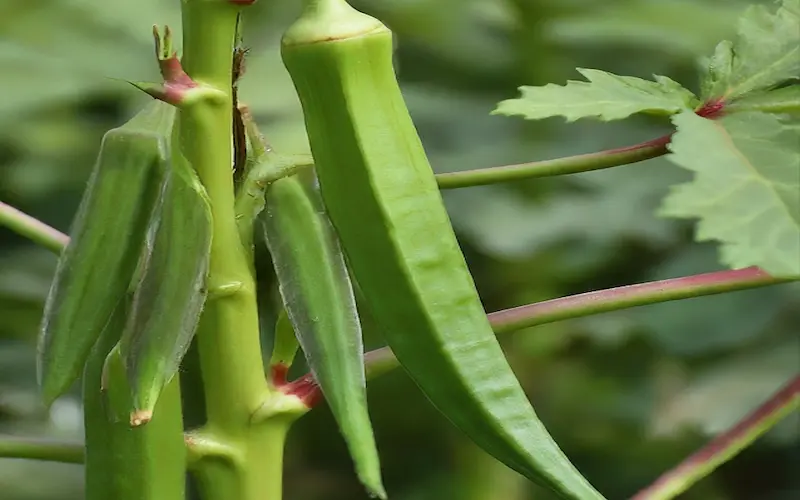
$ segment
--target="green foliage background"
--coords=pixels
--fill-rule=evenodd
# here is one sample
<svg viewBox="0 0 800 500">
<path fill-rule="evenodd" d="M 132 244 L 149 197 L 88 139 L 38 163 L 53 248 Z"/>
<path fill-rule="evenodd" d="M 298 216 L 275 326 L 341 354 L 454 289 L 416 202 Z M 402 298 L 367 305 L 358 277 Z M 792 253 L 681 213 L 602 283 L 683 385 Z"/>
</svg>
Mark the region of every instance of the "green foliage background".
<svg viewBox="0 0 800 500">
<path fill-rule="evenodd" d="M 732 33 L 745 0 L 359 0 L 353 4 L 385 21 L 398 35 L 397 63 L 404 93 L 436 171 L 444 172 L 555 157 L 627 145 L 659 136 L 669 130 L 666 121 L 639 117 L 615 124 L 565 123 L 557 118 L 536 123 L 489 114 L 498 101 L 517 96 L 517 87 L 576 79 L 575 67 L 586 67 L 645 78 L 661 73 L 695 89 L 696 59 Z M 800 361 L 800 296 L 797 285 L 783 286 L 670 303 L 539 327 L 504 337 L 502 344 L 542 418 L 577 465 L 610 500 L 625 499 L 762 401 L 797 371 Z M 104 131 L 123 122 L 146 99 L 121 80 L 157 80 L 149 29 L 153 23 L 179 25 L 178 0 L 3 0 L 0 11 L 0 199 L 67 231 Z M 444 196 L 488 311 L 600 288 L 721 269 L 715 245 L 692 243 L 692 224 L 653 215 L 670 185 L 686 181 L 690 174 L 662 159 L 608 171 L 447 192 Z M 547 500 L 551 498 L 467 443 L 430 405 L 401 371 L 371 383 L 370 401 L 387 487 L 395 500 Z M 61 400 L 47 414 L 35 397 L 34 337 L 56 258 L 0 228 L 0 433 L 81 439 L 80 394 Z M 247 20 L 245 42 L 252 49 L 240 96 L 256 114 L 271 143 L 284 153 L 307 153 L 299 105 L 278 54 L 277 40 L 297 14 L 300 2 L 261 0 Z M 682 497 L 688 500 L 787 500 L 800 494 L 798 435 L 800 419 L 794 414 L 748 450 Z M 287 500 L 339 500 L 364 498 L 331 415 L 324 406 L 303 419 L 293 429 L 286 454 Z M 0 498 L 11 500 L 79 499 L 82 495 L 81 467 L 0 459 Z M 259 272 L 265 291 L 265 325 L 272 323 L 270 262 L 260 247 Z M 381 346 L 381 338 L 371 337 L 370 347 Z"/>
</svg>

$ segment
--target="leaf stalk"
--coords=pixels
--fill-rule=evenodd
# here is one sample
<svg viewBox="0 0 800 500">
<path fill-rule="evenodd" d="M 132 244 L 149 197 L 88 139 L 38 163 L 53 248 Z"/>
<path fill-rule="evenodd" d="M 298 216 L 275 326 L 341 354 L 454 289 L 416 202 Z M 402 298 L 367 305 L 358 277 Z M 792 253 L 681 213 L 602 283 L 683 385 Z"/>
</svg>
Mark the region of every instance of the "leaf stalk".
<svg viewBox="0 0 800 500">
<path fill-rule="evenodd" d="M 755 266 L 743 269 L 720 271 L 624 286 L 563 297 L 490 313 L 488 317 L 495 333 L 502 334 L 553 322 L 652 304 L 788 283 L 800 278 L 774 278 Z M 371 379 L 397 368 L 399 364 L 389 348 L 385 347 L 367 353 L 365 357 L 367 378 Z"/>
<path fill-rule="evenodd" d="M 84 448 L 82 443 L 62 441 L 35 439 L 26 437 L 0 436 L 0 458 L 26 459 L 76 464 L 82 464 L 84 460 Z"/>
<path fill-rule="evenodd" d="M 58 255 L 69 242 L 69 237 L 35 218 L 5 203 L 0 202 L 0 226 L 4 226 L 22 236 L 47 249 Z"/>
<path fill-rule="evenodd" d="M 632 497 L 631 500 L 668 500 L 674 498 L 687 490 L 698 481 L 726 462 L 765 433 L 781 420 L 800 407 L 800 375 L 797 375 L 761 405 L 727 431 L 719 435 L 705 446 L 687 458 L 676 467 L 666 472 L 655 481 Z"/>
<path fill-rule="evenodd" d="M 655 139 L 631 146 L 603 151 L 555 159 L 518 164 L 448 173 L 437 174 L 436 178 L 440 189 L 453 189 L 501 183 L 525 179 L 548 177 L 586 172 L 631 164 L 662 156 L 668 153 L 667 145 L 670 141 L 671 135 L 667 135 Z"/>
</svg>

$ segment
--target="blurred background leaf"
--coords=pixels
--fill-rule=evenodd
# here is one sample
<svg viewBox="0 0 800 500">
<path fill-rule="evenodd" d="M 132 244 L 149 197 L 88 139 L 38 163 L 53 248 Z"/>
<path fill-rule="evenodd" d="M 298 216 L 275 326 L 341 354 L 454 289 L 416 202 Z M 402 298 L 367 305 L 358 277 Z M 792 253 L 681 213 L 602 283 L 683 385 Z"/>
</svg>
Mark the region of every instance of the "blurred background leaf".
<svg viewBox="0 0 800 500">
<path fill-rule="evenodd" d="M 397 33 L 396 61 L 402 88 L 435 170 L 444 172 L 557 157 L 628 145 L 665 134 L 670 125 L 658 119 L 638 117 L 615 124 L 579 123 L 567 125 L 557 118 L 536 123 L 489 115 L 499 101 L 517 96 L 517 86 L 564 82 L 579 77 L 574 68 L 586 67 L 649 79 L 653 73 L 666 75 L 697 91 L 697 58 L 708 54 L 719 40 L 734 33 L 736 17 L 750 2 L 743 0 L 352 0 L 357 7 L 382 19 Z M 540 416 L 572 459 L 610 500 L 628 497 L 765 399 L 800 367 L 798 286 L 783 286 L 662 304 L 545 325 L 506 336 L 501 342 Z M 0 6 L 0 169 L 0 199 L 67 231 L 104 131 L 125 121 L 146 99 L 123 81 L 157 79 L 151 44 L 151 24 L 179 26 L 178 0 L 4 0 Z M 615 169 L 559 178 L 445 192 L 445 201 L 488 311 L 590 290 L 719 269 L 716 246 L 693 244 L 691 223 L 656 217 L 655 210 L 670 186 L 688 180 L 689 173 L 662 159 Z M 469 444 L 425 399 L 401 370 L 372 382 L 368 394 L 387 486 L 395 500 L 552 500 L 552 496 L 528 484 Z M 83 432 L 77 391 L 46 412 L 36 400 L 34 365 L 35 333 L 56 258 L 0 228 L 0 433 L 79 438 Z M 269 141 L 284 153 L 308 152 L 299 104 L 277 50 L 281 33 L 299 12 L 300 2 L 261 1 L 247 13 L 244 42 L 251 50 L 239 97 L 252 108 Z M 688 500 L 787 500 L 799 496 L 797 419 L 790 419 L 680 498 Z M 293 500 L 366 500 L 328 408 L 322 407 L 301 420 L 291 433 L 286 454 L 286 498 Z M 0 496 L 5 500 L 82 499 L 81 467 L 0 459 Z M 264 313 L 265 347 L 274 321 L 275 292 L 269 257 L 260 246 L 258 267 Z M 383 344 L 379 337 L 365 339 L 372 348 Z"/>
</svg>

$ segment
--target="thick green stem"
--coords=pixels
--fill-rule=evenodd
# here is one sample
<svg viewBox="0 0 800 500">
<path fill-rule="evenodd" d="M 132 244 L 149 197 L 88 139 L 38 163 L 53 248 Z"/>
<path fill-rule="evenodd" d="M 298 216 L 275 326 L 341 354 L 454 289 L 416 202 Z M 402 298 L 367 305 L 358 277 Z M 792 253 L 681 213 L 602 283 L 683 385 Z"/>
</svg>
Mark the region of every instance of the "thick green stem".
<svg viewBox="0 0 800 500">
<path fill-rule="evenodd" d="M 55 253 L 59 254 L 69 241 L 68 236 L 56 230 L 36 219 L 4 203 L 0 202 L 0 226 L 4 226 Z"/>
<path fill-rule="evenodd" d="M 262 403 L 267 384 L 260 372 L 262 362 L 258 333 L 258 320 L 255 296 L 255 287 L 242 246 L 239 242 L 234 210 L 234 193 L 232 173 L 232 109 L 231 86 L 232 59 L 238 9 L 226 2 L 195 1 L 183 2 L 184 42 L 183 68 L 193 80 L 225 92 L 226 99 L 203 100 L 182 109 L 179 121 L 182 150 L 196 170 L 211 199 L 214 221 L 214 237 L 211 254 L 208 286 L 211 296 L 206 307 L 198 339 L 204 381 L 207 387 L 207 407 L 209 424 L 232 428 L 240 427 L 245 418 Z"/>
<path fill-rule="evenodd" d="M 205 391 L 207 415 L 206 430 L 228 446 L 237 450 L 242 461 L 200 460 L 197 471 L 205 500 L 229 499 L 246 500 L 276 500 L 281 498 L 280 487 L 283 437 L 289 427 L 281 423 L 266 422 L 258 426 L 251 425 L 251 416 L 263 403 L 270 392 L 263 374 L 255 285 L 246 252 L 240 241 L 234 210 L 234 186 L 232 174 L 232 64 L 239 7 L 223 0 L 183 0 L 183 69 L 194 82 L 213 88 L 225 95 L 188 104 L 181 111 L 179 119 L 181 148 L 196 170 L 210 197 L 214 220 L 214 232 L 208 281 L 210 295 L 204 311 L 197 337 Z"/>
<path fill-rule="evenodd" d="M 28 438 L 9 436 L 0 436 L 0 458 L 5 458 L 26 459 L 67 463 L 80 464 L 84 462 L 84 448 L 82 443 L 75 443 Z"/>
</svg>

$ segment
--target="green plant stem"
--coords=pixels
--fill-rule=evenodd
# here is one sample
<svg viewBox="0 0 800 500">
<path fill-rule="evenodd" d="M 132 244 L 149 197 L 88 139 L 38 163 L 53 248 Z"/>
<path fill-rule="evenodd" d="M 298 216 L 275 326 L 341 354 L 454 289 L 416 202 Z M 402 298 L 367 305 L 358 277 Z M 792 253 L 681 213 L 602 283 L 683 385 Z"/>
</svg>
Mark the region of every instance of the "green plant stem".
<svg viewBox="0 0 800 500">
<path fill-rule="evenodd" d="M 435 176 L 440 189 L 453 189 L 507 182 L 524 179 L 564 175 L 603 169 L 639 162 L 668 154 L 667 146 L 672 136 L 668 135 L 632 146 L 586 154 L 549 160 L 504 166 L 440 174 Z"/>
<path fill-rule="evenodd" d="M 205 500 L 276 500 L 281 498 L 283 437 L 288 430 L 287 424 L 267 422 L 257 426 L 250 424 L 251 416 L 270 394 L 263 372 L 255 284 L 245 250 L 240 241 L 234 210 L 234 185 L 232 175 L 232 61 L 236 37 L 237 19 L 241 7 L 225 1 L 183 0 L 182 5 L 183 33 L 183 70 L 197 83 L 209 86 L 224 94 L 224 98 L 209 99 L 194 103 L 181 110 L 179 126 L 182 151 L 196 170 L 210 198 L 214 220 L 214 232 L 208 281 L 209 296 L 197 335 L 200 362 L 205 392 L 207 420 L 205 431 L 227 445 L 239 450 L 242 461 L 199 460 L 197 473 Z"/>
<path fill-rule="evenodd" d="M 683 493 L 699 480 L 707 476 L 718 467 L 729 460 L 800 406 L 800 375 L 797 375 L 764 403 L 727 431 L 719 436 L 671 470 L 665 473 L 649 486 L 636 494 L 631 500 L 669 500 Z"/>
<path fill-rule="evenodd" d="M 495 312 L 488 315 L 495 333 L 500 334 L 548 323 L 651 304 L 761 287 L 790 282 L 798 279 L 774 278 L 757 267 L 750 267 L 742 269 L 722 271 L 618 287 L 569 296 Z M 398 362 L 388 347 L 384 347 L 365 354 L 366 370 L 368 379 L 384 374 L 399 366 Z"/>
<path fill-rule="evenodd" d="M 0 457 L 4 458 L 25 459 L 66 463 L 81 464 L 84 460 L 84 449 L 82 443 L 76 443 L 9 436 L 0 436 Z"/>
<path fill-rule="evenodd" d="M 39 245 L 57 254 L 60 253 L 69 241 L 69 237 L 38 220 L 30 216 L 7 204 L 0 202 L 0 226 L 4 226 Z"/>
<path fill-rule="evenodd" d="M 192 0 L 183 2 L 184 44 L 183 68 L 192 79 L 226 93 L 227 100 L 202 101 L 187 107 L 181 111 L 179 126 L 182 150 L 196 170 L 211 199 L 214 221 L 214 238 L 211 252 L 208 285 L 211 296 L 205 308 L 202 331 L 198 337 L 202 369 L 207 390 L 208 421 L 221 427 L 239 427 L 244 417 L 260 406 L 267 388 L 262 375 L 253 369 L 262 365 L 258 333 L 258 319 L 255 296 L 255 288 L 242 247 L 239 243 L 234 211 L 233 179 L 231 173 L 231 133 L 232 115 L 231 84 L 232 58 L 238 9 L 224 2 Z"/>
</svg>

